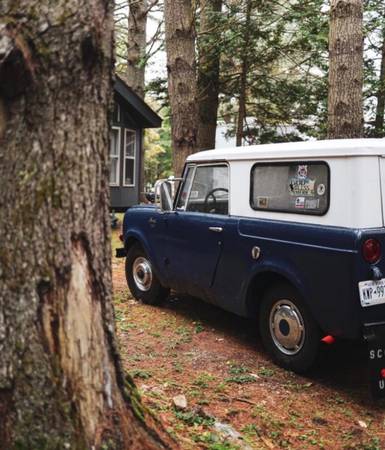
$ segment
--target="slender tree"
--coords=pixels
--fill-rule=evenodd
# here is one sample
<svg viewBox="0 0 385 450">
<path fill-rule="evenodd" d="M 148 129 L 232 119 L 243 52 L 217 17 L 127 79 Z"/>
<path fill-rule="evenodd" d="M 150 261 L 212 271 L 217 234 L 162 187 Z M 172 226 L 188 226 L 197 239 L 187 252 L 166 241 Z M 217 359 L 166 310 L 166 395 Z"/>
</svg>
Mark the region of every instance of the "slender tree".
<svg viewBox="0 0 385 450">
<path fill-rule="evenodd" d="M 243 43 L 241 51 L 241 66 L 240 83 L 238 105 L 237 127 L 236 132 L 236 146 L 241 146 L 242 144 L 244 125 L 246 117 L 246 103 L 247 77 L 249 69 L 250 38 L 251 38 L 250 28 L 252 7 L 252 0 L 246 0 L 246 6 L 243 35 Z"/>
<path fill-rule="evenodd" d="M 383 31 L 383 36 L 381 56 L 381 62 L 380 73 L 378 83 L 378 90 L 376 95 L 377 101 L 376 109 L 375 126 L 375 132 L 376 136 L 380 137 L 384 136 L 384 124 L 385 102 L 385 25 Z"/>
<path fill-rule="evenodd" d="M 147 12 L 148 3 L 147 0 L 129 0 L 128 30 L 127 31 L 127 58 L 126 81 L 136 94 L 144 99 L 145 77 L 145 65 L 144 60 L 146 52 L 146 40 Z M 141 154 L 139 160 L 141 162 L 140 169 L 139 186 L 140 200 L 144 201 L 145 172 L 144 169 L 145 148 L 143 144 L 141 147 Z M 144 139 L 144 135 L 142 135 L 142 140 Z"/>
<path fill-rule="evenodd" d="M 108 126 L 107 112 L 112 92 L 112 2 L 105 0 L 57 0 L 54 5 L 50 0 L 3 0 L 0 4 L 0 336 L 0 447 L 4 449 L 88 449 L 92 448 L 153 449 L 166 446 L 144 421 L 143 410 L 132 386 L 123 375 L 116 344 L 111 296 L 111 274 L 108 205 Z"/>
<path fill-rule="evenodd" d="M 127 61 L 126 80 L 129 86 L 142 98 L 144 97 L 145 75 L 145 69 L 144 60 L 146 52 L 146 36 L 147 14 L 147 0 L 129 0 L 128 30 L 127 37 Z"/>
<path fill-rule="evenodd" d="M 197 150 L 197 130 L 198 116 L 196 86 L 195 41 L 195 31 L 191 0 L 165 0 L 165 27 L 168 77 L 168 88 L 171 110 L 173 157 L 173 166 L 176 177 L 181 174 L 186 157 Z"/>
<path fill-rule="evenodd" d="M 329 139 L 338 138 L 357 138 L 363 136 L 363 98 L 362 94 L 363 86 L 363 0 L 332 0 L 330 12 L 329 53 L 329 84 L 328 107 L 328 135 Z"/>
<path fill-rule="evenodd" d="M 198 45 L 199 53 L 197 86 L 199 118 L 198 129 L 198 150 L 215 149 L 215 141 L 219 100 L 219 77 L 221 48 L 219 42 L 221 28 L 218 18 L 221 12 L 222 6 L 222 0 L 201 0 L 200 23 Z"/>
</svg>

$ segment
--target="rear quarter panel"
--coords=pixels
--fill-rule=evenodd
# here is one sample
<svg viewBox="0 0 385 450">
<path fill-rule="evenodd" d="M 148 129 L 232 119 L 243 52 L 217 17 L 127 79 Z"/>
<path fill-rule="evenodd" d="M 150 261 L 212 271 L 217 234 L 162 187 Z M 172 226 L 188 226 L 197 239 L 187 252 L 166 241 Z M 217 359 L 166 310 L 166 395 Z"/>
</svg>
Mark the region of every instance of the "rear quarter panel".
<svg viewBox="0 0 385 450">
<path fill-rule="evenodd" d="M 248 315 L 247 290 L 250 283 L 256 275 L 264 273 L 275 273 L 285 278 L 297 288 L 316 320 L 324 331 L 335 336 L 358 337 L 360 328 L 360 304 L 357 298 L 357 287 L 355 283 L 355 263 L 357 255 L 356 243 L 358 231 L 335 227 L 323 227 L 314 225 L 257 219 L 238 218 L 230 230 L 226 229 L 227 233 L 223 255 L 218 268 L 215 287 L 218 292 L 217 296 L 223 307 L 243 315 Z M 261 257 L 257 260 L 252 259 L 251 251 L 254 245 L 261 249 Z M 261 298 L 256 298 L 254 302 L 259 302 Z"/>
</svg>

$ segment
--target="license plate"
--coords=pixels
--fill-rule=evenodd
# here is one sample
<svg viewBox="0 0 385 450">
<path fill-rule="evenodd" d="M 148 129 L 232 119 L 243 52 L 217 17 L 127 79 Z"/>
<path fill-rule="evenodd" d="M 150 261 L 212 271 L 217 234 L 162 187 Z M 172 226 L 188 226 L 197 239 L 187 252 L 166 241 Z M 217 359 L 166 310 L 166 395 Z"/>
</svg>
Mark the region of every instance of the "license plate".
<svg viewBox="0 0 385 450">
<path fill-rule="evenodd" d="M 359 290 L 361 305 L 364 307 L 372 306 L 385 303 L 385 278 L 380 280 L 370 280 L 359 282 Z"/>
</svg>

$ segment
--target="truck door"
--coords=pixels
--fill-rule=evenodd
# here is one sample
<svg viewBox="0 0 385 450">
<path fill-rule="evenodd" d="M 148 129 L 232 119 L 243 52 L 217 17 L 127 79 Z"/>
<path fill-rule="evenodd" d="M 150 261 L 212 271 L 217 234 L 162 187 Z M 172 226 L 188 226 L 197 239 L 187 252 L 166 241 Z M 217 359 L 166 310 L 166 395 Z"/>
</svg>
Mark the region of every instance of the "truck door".
<svg viewBox="0 0 385 450">
<path fill-rule="evenodd" d="M 212 285 L 215 277 L 215 273 L 220 257 L 226 230 L 226 217 L 228 213 L 229 184 L 228 165 L 221 163 L 216 164 L 204 164 L 189 168 L 186 177 L 186 181 L 180 192 L 177 202 L 175 212 L 167 216 L 168 226 L 168 237 L 167 252 L 168 262 L 167 271 L 170 284 L 180 291 L 209 299 Z"/>
</svg>

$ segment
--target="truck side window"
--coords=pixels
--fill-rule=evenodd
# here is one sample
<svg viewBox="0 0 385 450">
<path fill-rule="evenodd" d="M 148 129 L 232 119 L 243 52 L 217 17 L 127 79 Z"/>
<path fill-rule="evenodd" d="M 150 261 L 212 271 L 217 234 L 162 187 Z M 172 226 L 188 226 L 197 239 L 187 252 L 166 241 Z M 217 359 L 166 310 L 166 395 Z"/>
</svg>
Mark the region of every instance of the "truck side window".
<svg viewBox="0 0 385 450">
<path fill-rule="evenodd" d="M 222 165 L 215 165 L 197 166 L 191 188 L 187 204 L 186 210 L 189 211 L 206 213 L 228 215 L 229 183 L 228 166 L 220 164 Z"/>
<path fill-rule="evenodd" d="M 184 178 L 183 184 L 181 188 L 177 202 L 176 207 L 178 209 L 184 210 L 186 205 L 187 199 L 191 184 L 192 178 L 194 171 L 194 166 L 188 166 L 187 169 L 186 175 Z"/>
<path fill-rule="evenodd" d="M 321 215 L 326 214 L 329 207 L 330 176 L 329 171 L 329 166 L 324 162 L 303 161 L 295 162 L 259 163 L 255 164 L 251 170 L 251 193 L 250 204 L 252 208 L 258 210 L 286 212 L 301 214 L 306 214 Z"/>
</svg>

